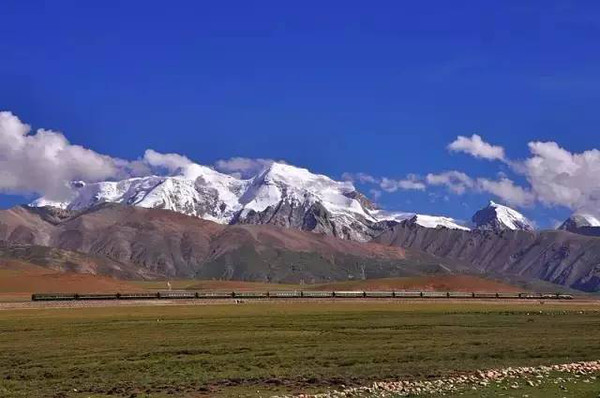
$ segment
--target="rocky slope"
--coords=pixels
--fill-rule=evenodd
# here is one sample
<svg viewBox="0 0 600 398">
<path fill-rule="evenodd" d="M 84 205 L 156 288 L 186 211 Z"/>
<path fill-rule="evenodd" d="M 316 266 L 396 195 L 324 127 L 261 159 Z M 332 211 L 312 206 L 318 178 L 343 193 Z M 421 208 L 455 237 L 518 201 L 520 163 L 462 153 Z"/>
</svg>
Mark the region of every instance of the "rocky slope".
<svg viewBox="0 0 600 398">
<path fill-rule="evenodd" d="M 27 248 L 45 246 L 68 254 L 73 253 L 105 259 L 111 265 L 109 273 L 105 267 L 87 267 L 83 272 L 107 273 L 125 278 L 162 276 L 188 278 L 270 281 L 307 282 L 416 275 L 450 272 L 450 268 L 441 266 L 436 258 L 394 247 L 338 239 L 330 236 L 274 226 L 238 225 L 228 226 L 170 211 L 112 204 L 104 204 L 80 212 L 45 208 L 18 207 L 0 212 L 0 241 L 4 242 L 6 256 L 26 259 L 37 264 L 48 259 L 27 255 Z M 133 266 L 140 270 L 133 276 L 129 270 Z M 118 273 L 118 264 L 125 268 Z"/>
<path fill-rule="evenodd" d="M 447 261 L 468 266 L 472 271 L 490 275 L 502 275 L 508 277 L 519 277 L 542 280 L 584 291 L 600 291 L 600 239 L 561 231 L 547 231 L 537 232 L 505 229 L 500 231 L 488 230 L 463 231 L 444 228 L 433 229 L 421 227 L 408 221 L 404 221 L 388 230 L 374 240 L 378 243 L 426 252 Z"/>
</svg>

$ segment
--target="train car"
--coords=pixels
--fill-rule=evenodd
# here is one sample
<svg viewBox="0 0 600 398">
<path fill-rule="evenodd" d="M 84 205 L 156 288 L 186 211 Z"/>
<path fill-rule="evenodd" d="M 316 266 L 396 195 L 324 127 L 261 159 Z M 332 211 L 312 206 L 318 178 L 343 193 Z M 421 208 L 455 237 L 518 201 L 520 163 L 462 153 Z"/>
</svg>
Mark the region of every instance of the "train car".
<svg viewBox="0 0 600 398">
<path fill-rule="evenodd" d="M 394 295 L 395 295 L 396 298 L 418 298 L 422 297 L 422 292 L 404 291 L 396 291 Z"/>
<path fill-rule="evenodd" d="M 142 300 L 155 299 L 159 298 L 157 293 L 118 293 L 117 295 L 119 300 Z"/>
<path fill-rule="evenodd" d="M 338 298 L 358 298 L 365 297 L 365 292 L 361 291 L 335 291 L 331 292 L 332 296 Z"/>
<path fill-rule="evenodd" d="M 194 294 L 195 298 L 202 299 L 221 299 L 232 298 L 232 292 L 195 292 Z"/>
<path fill-rule="evenodd" d="M 301 291 L 272 291 L 274 292 L 269 292 L 269 297 L 274 298 L 299 298 L 303 297 L 303 295 Z"/>
<path fill-rule="evenodd" d="M 37 294 L 32 294 L 31 301 L 63 301 L 76 300 L 76 294 L 70 293 L 67 294 L 63 293 L 39 293 Z"/>
<path fill-rule="evenodd" d="M 498 293 L 498 298 L 507 299 L 516 299 L 520 298 L 520 293 L 513 293 L 506 292 L 502 293 Z"/>
<path fill-rule="evenodd" d="M 572 300 L 574 298 L 573 295 L 567 294 L 557 294 L 557 299 L 566 300 Z"/>
<path fill-rule="evenodd" d="M 448 292 L 448 296 L 451 298 L 465 298 L 463 299 L 473 298 L 473 293 L 471 292 Z"/>
<path fill-rule="evenodd" d="M 479 292 L 475 292 L 474 295 L 475 298 L 486 299 L 498 298 L 499 297 L 498 293 Z"/>
<path fill-rule="evenodd" d="M 245 292 L 231 292 L 233 293 L 232 297 L 237 298 L 244 298 L 248 299 L 253 298 L 253 299 L 262 298 L 268 298 L 269 296 L 269 292 L 257 292 L 247 291 L 249 292 L 243 291 Z"/>
<path fill-rule="evenodd" d="M 525 294 L 521 294 L 521 298 L 527 299 L 531 299 L 538 300 L 543 298 L 543 296 L 542 294 L 534 293 L 523 293 Z"/>
<path fill-rule="evenodd" d="M 192 299 L 196 298 L 196 294 L 194 292 L 178 291 L 170 291 L 166 292 L 160 292 L 157 294 L 158 298 L 163 299 Z"/>
<path fill-rule="evenodd" d="M 432 291 L 428 291 L 426 292 L 421 292 L 421 297 L 426 298 L 448 298 L 449 296 L 449 292 L 442 292 Z"/>
<path fill-rule="evenodd" d="M 302 291 L 302 297 L 307 298 L 326 298 L 335 297 L 332 291 Z"/>
<path fill-rule="evenodd" d="M 118 294 L 114 293 L 116 294 L 77 294 L 77 300 L 116 300 L 119 298 Z"/>
<path fill-rule="evenodd" d="M 366 291 L 364 295 L 365 297 L 372 298 L 391 298 L 395 297 L 395 292 L 391 291 Z"/>
</svg>

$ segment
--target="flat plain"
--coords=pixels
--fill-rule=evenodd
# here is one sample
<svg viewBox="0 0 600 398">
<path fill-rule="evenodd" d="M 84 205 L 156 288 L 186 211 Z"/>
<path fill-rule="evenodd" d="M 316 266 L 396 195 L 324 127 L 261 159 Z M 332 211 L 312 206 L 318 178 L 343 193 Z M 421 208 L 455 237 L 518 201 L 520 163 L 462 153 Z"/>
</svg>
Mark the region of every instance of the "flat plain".
<svg viewBox="0 0 600 398">
<path fill-rule="evenodd" d="M 438 378 L 481 369 L 515 366 L 564 363 L 600 359 L 600 305 L 596 302 L 531 302 L 516 304 L 499 302 L 344 301 L 300 302 L 277 301 L 234 304 L 22 309 L 0 310 L 0 397 L 199 397 L 270 396 L 276 394 L 325 391 L 343 386 L 362 385 L 379 380 Z"/>
</svg>

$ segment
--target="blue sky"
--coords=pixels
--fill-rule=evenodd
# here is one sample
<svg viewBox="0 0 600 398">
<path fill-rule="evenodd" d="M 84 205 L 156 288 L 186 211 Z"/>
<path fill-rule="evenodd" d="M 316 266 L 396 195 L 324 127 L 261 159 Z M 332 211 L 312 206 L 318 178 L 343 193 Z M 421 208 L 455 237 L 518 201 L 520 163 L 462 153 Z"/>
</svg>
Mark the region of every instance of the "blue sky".
<svg viewBox="0 0 600 398">
<path fill-rule="evenodd" d="M 514 163 L 530 157 L 529 141 L 553 141 L 574 155 L 597 147 L 600 122 L 600 3 L 559 1 L 477 1 L 375 2 L 282 2 L 108 1 L 91 3 L 76 1 L 3 1 L 0 29 L 0 110 L 9 111 L 34 128 L 58 129 L 73 143 L 112 157 L 133 160 L 141 157 L 148 148 L 165 153 L 180 153 L 203 165 L 234 157 L 280 159 L 338 179 L 345 173 L 366 173 L 377 178 L 404 179 L 411 173 L 424 180 L 427 174 L 458 170 L 476 178 L 496 180 L 505 176 L 528 191 L 530 174 L 516 171 Z M 443 214 L 466 220 L 494 194 L 474 188 L 458 195 L 443 186 L 427 186 L 425 190 L 401 189 L 389 193 L 372 184 L 359 184 L 360 189 L 381 191 L 379 202 L 387 208 Z M 544 228 L 584 203 L 550 199 L 547 192 L 519 208 Z M 479 159 L 463 151 L 448 151 L 447 146 L 460 135 L 468 137 L 478 133 L 486 143 L 503 147 L 508 161 Z M 36 194 L 18 195 L 6 188 L 0 196 L 0 208 L 26 201 Z"/>
</svg>

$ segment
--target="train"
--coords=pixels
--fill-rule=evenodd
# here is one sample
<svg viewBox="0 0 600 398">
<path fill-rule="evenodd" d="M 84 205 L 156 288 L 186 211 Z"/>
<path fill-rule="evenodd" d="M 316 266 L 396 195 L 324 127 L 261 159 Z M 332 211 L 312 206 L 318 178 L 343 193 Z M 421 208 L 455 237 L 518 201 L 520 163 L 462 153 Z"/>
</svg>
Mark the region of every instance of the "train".
<svg viewBox="0 0 600 398">
<path fill-rule="evenodd" d="M 31 296 L 31 301 L 67 301 L 90 300 L 156 300 L 163 299 L 170 300 L 185 299 L 189 300 L 198 299 L 309 299 L 337 298 L 350 299 L 384 298 L 417 299 L 503 299 L 568 300 L 573 299 L 573 295 L 558 293 L 521 293 L 457 292 L 413 291 L 270 291 L 262 292 L 254 291 L 210 292 L 176 291 L 161 291 L 159 292 L 120 293 L 99 294 L 85 293 L 36 293 Z"/>
</svg>

